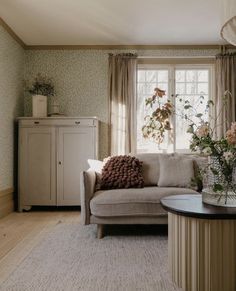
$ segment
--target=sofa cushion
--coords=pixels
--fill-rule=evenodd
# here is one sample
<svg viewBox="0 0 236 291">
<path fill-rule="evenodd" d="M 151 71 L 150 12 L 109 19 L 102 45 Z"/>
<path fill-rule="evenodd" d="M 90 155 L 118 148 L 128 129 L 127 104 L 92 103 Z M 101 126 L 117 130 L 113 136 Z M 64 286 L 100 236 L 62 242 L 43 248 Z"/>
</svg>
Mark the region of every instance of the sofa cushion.
<svg viewBox="0 0 236 291">
<path fill-rule="evenodd" d="M 143 162 L 142 173 L 144 180 L 144 186 L 150 186 L 157 185 L 157 184 L 159 177 L 159 154 L 155 153 L 146 153 L 142 154 L 137 154 L 135 155 L 139 160 Z"/>
<path fill-rule="evenodd" d="M 137 189 L 117 189 L 101 191 L 97 191 L 92 199 L 91 198 L 90 205 L 91 212 L 94 216 L 105 217 L 130 216 L 155 216 L 166 215 L 166 211 L 162 207 L 160 203 L 160 199 L 164 197 L 169 195 L 192 194 L 198 194 L 197 192 L 191 189 L 181 188 L 165 188 L 155 186 L 157 187 L 148 187 Z"/>
<path fill-rule="evenodd" d="M 160 174 L 158 184 L 161 187 L 185 187 L 190 188 L 191 186 L 192 181 L 194 178 L 194 167 L 193 160 L 182 155 L 183 156 L 174 156 L 162 155 L 159 157 L 160 169 Z"/>
<path fill-rule="evenodd" d="M 142 163 L 135 157 L 124 155 L 120 155 L 118 156 L 114 156 L 109 159 L 104 166 L 102 170 L 101 189 L 108 189 L 129 188 L 142 188 L 144 185 L 144 180 L 142 174 Z"/>
<path fill-rule="evenodd" d="M 195 189 L 197 189 L 197 191 L 201 192 L 203 188 L 207 188 L 207 175 L 202 174 L 206 171 L 206 170 L 208 167 L 208 157 L 206 156 L 202 156 L 195 154 L 190 154 L 182 155 L 184 154 L 175 153 L 175 156 L 183 157 L 191 159 L 194 161 L 194 169 L 195 181 L 196 185 Z M 192 186 L 191 188 L 193 188 Z"/>
</svg>

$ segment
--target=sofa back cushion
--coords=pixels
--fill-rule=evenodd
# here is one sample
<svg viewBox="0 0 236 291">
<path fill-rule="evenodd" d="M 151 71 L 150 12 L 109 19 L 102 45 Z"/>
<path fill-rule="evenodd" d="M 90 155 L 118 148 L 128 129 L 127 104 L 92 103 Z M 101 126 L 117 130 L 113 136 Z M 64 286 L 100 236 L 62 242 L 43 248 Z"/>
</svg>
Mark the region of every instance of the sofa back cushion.
<svg viewBox="0 0 236 291">
<path fill-rule="evenodd" d="M 208 161 L 207 157 L 203 157 L 196 154 L 179 154 L 175 153 L 171 154 L 153 153 L 142 153 L 134 155 L 139 159 L 139 160 L 143 162 L 142 173 L 144 180 L 144 186 L 154 186 L 158 185 L 160 174 L 160 168 L 159 157 L 162 156 L 168 157 L 173 156 L 177 156 L 181 158 L 188 158 L 194 161 L 194 175 L 198 174 L 198 171 L 204 169 L 207 165 L 207 161 Z M 200 180 L 200 185 L 191 185 L 191 188 L 198 190 L 196 191 L 201 191 L 202 187 L 206 187 L 206 181 L 204 180 L 201 182 Z"/>
<path fill-rule="evenodd" d="M 144 186 L 151 186 L 155 185 L 156 186 L 159 179 L 160 170 L 159 169 L 159 155 L 161 154 L 153 153 L 145 153 L 141 154 L 136 154 L 135 156 L 142 162 L 143 162 L 142 170 L 142 174 L 144 179 Z"/>
<path fill-rule="evenodd" d="M 159 157 L 160 167 L 160 174 L 158 184 L 158 186 L 163 187 L 177 187 L 190 188 L 191 186 L 192 181 L 194 178 L 194 167 L 193 160 L 189 158 L 185 158 L 184 156 L 178 156 L 162 155 Z"/>
<path fill-rule="evenodd" d="M 206 170 L 208 167 L 208 157 L 206 156 L 202 156 L 195 154 L 189 154 L 184 156 L 186 157 L 184 158 L 188 158 L 193 160 L 194 162 L 195 180 L 195 181 L 197 184 L 197 191 L 201 192 L 203 188 L 207 188 L 207 184 L 208 184 L 207 180 L 207 176 L 202 174 L 206 171 Z M 178 155 L 177 153 L 176 155 Z"/>
</svg>

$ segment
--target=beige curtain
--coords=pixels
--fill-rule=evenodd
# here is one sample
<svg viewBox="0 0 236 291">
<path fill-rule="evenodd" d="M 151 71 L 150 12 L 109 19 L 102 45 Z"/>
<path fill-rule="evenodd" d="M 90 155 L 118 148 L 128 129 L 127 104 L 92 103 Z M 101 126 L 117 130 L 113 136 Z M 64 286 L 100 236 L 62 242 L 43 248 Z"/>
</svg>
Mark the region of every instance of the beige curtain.
<svg viewBox="0 0 236 291">
<path fill-rule="evenodd" d="M 227 130 L 230 126 L 232 122 L 236 120 L 236 54 L 226 54 L 224 55 L 218 55 L 216 58 L 216 88 L 215 101 L 213 97 L 213 100 L 215 105 L 213 114 L 215 119 L 215 126 L 216 130 L 215 133 L 217 138 L 224 137 Z M 222 108 L 225 101 L 226 105 Z"/>
<path fill-rule="evenodd" d="M 132 54 L 120 54 L 118 55 L 109 55 L 109 81 L 110 121 L 110 154 L 113 155 L 127 154 L 134 151 L 135 145 L 135 129 L 136 97 L 136 82 L 137 60 L 137 56 Z"/>
</svg>

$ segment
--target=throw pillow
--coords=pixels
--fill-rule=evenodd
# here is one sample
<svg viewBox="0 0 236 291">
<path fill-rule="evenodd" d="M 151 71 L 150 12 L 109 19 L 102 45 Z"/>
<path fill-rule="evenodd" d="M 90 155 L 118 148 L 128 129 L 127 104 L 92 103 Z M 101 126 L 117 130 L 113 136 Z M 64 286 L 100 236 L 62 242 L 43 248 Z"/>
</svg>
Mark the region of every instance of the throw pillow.
<svg viewBox="0 0 236 291">
<path fill-rule="evenodd" d="M 176 187 L 191 188 L 192 179 L 194 178 L 194 169 L 193 160 L 191 159 L 186 159 L 183 157 L 179 157 L 168 155 L 160 155 L 159 159 L 160 169 L 160 174 L 158 184 L 158 186 L 163 187 Z"/>
<path fill-rule="evenodd" d="M 139 159 L 142 163 L 142 173 L 144 180 L 144 186 L 150 186 L 157 185 L 157 181 L 159 178 L 159 154 L 155 153 L 145 153 L 141 154 L 136 154 L 135 157 Z"/>
<path fill-rule="evenodd" d="M 102 189 L 129 188 L 142 188 L 144 185 L 144 180 L 142 174 L 142 164 L 137 158 L 130 156 L 115 156 L 110 158 L 106 163 L 102 170 L 101 187 Z"/>
<path fill-rule="evenodd" d="M 90 167 L 88 170 L 88 171 L 92 170 L 90 171 L 95 171 L 96 175 L 95 191 L 97 191 L 101 189 L 101 182 L 102 170 L 105 163 L 104 161 L 96 160 L 92 159 L 88 159 L 88 161 L 87 161 Z"/>
<path fill-rule="evenodd" d="M 104 164 L 102 161 L 93 159 L 88 159 L 88 163 L 90 168 L 88 169 L 91 170 L 95 171 L 95 172 L 100 174 L 102 173 L 102 169 Z"/>
<path fill-rule="evenodd" d="M 176 156 L 181 157 L 187 158 L 193 160 L 194 168 L 194 177 L 193 181 L 192 186 L 191 188 L 198 191 L 199 192 L 201 192 L 203 188 L 207 188 L 207 176 L 202 174 L 207 170 L 208 166 L 208 157 L 206 156 L 202 156 L 195 154 L 181 154 L 175 153 Z"/>
</svg>

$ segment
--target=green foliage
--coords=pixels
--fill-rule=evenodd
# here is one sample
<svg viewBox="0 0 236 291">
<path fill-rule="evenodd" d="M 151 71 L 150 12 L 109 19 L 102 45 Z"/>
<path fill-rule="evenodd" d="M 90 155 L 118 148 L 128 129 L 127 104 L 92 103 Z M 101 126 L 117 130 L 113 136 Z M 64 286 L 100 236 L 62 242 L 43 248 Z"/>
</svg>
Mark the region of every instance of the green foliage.
<svg viewBox="0 0 236 291">
<path fill-rule="evenodd" d="M 195 115 L 197 118 L 200 118 L 204 115 L 201 113 L 199 113 Z"/>
<path fill-rule="evenodd" d="M 213 185 L 213 191 L 216 192 L 222 192 L 224 189 L 223 185 L 219 184 L 217 184 L 217 183 Z"/>
<path fill-rule="evenodd" d="M 214 175 L 218 175 L 218 170 L 212 167 L 210 167 L 210 169 Z"/>
<path fill-rule="evenodd" d="M 54 96 L 54 86 L 51 79 L 46 77 L 44 77 L 40 74 L 37 74 L 37 75 L 34 80 L 30 85 L 28 81 L 24 82 L 26 83 L 26 91 L 33 95 L 39 95 L 50 96 Z"/>
<path fill-rule="evenodd" d="M 184 108 L 186 110 L 191 108 L 193 107 L 189 104 L 187 105 L 185 105 Z"/>
</svg>

